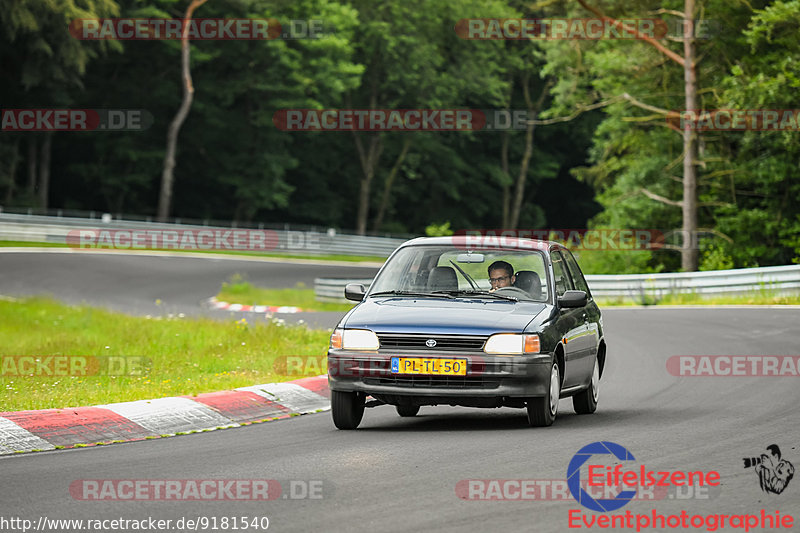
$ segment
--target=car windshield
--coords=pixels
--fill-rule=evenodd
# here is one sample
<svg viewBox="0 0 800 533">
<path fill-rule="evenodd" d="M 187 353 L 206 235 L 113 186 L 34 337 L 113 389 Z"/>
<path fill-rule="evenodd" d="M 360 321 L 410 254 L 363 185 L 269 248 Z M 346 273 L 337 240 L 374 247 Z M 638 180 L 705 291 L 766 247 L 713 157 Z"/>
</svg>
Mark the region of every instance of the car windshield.
<svg viewBox="0 0 800 533">
<path fill-rule="evenodd" d="M 513 301 L 547 301 L 549 292 L 544 258 L 544 254 L 537 250 L 509 250 L 505 249 L 472 251 L 444 245 L 413 245 L 403 248 L 393 255 L 370 287 L 369 296 L 398 295 L 406 294 L 410 296 L 441 295 L 476 297 Z M 507 268 L 503 263 L 509 264 L 513 274 L 508 275 Z M 490 282 L 490 265 L 492 269 L 491 277 L 496 281 Z"/>
</svg>

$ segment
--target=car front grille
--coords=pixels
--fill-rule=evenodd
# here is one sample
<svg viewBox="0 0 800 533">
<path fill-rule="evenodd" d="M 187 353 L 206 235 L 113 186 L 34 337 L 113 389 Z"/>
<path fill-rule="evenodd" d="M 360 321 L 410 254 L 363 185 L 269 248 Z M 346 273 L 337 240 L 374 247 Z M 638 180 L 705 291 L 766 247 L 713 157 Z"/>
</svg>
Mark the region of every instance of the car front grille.
<svg viewBox="0 0 800 533">
<path fill-rule="evenodd" d="M 454 351 L 477 352 L 482 351 L 484 345 L 488 337 L 484 336 L 452 335 L 438 335 L 434 334 L 430 335 L 412 334 L 383 334 L 379 333 L 380 349 L 411 350 L 449 350 Z M 432 347 L 427 346 L 426 342 L 433 339 L 437 344 Z"/>
<path fill-rule="evenodd" d="M 493 389 L 499 387 L 500 384 L 498 380 L 488 379 L 481 377 L 443 376 L 418 376 L 398 376 L 382 377 L 364 378 L 364 383 L 370 385 L 384 385 L 400 387 L 417 388 L 436 388 L 467 389 Z"/>
</svg>

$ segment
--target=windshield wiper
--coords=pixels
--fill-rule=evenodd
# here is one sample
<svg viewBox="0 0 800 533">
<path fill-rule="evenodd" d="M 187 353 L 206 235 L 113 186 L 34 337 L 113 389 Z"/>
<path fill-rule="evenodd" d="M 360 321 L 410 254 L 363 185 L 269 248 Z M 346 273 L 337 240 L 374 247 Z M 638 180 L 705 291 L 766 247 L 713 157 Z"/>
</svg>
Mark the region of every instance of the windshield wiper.
<svg viewBox="0 0 800 533">
<path fill-rule="evenodd" d="M 476 291 L 460 290 L 458 291 L 451 291 L 451 294 L 462 295 L 474 295 L 483 296 L 505 300 L 510 301 L 518 302 L 520 300 L 516 297 L 510 296 L 494 293 L 487 291 Z"/>
<path fill-rule="evenodd" d="M 472 288 L 477 290 L 478 288 L 477 283 L 460 267 L 454 262 L 451 259 L 450 262 L 464 277 L 468 282 Z"/>
<path fill-rule="evenodd" d="M 381 291 L 369 294 L 370 297 L 375 296 L 391 296 L 395 295 L 400 296 L 435 297 L 454 298 L 448 291 L 441 291 L 421 292 L 397 290 L 392 290 L 388 291 Z"/>
</svg>

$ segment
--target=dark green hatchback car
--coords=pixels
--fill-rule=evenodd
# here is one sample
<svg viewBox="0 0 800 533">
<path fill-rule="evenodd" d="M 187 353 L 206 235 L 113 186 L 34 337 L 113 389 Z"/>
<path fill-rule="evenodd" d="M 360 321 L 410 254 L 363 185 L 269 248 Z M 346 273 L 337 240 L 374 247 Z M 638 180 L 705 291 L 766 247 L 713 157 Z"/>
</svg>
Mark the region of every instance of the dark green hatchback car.
<svg viewBox="0 0 800 533">
<path fill-rule="evenodd" d="M 415 239 L 402 244 L 385 263 L 368 289 L 358 283 L 346 286 L 345 297 L 361 302 L 343 317 L 332 336 L 327 359 L 334 425 L 341 429 L 354 429 L 361 423 L 365 406 L 394 405 L 401 416 L 413 416 L 425 405 L 526 408 L 531 426 L 550 426 L 556 418 L 560 398 L 572 397 L 576 413 L 594 413 L 607 352 L 601 315 L 576 260 L 568 249 L 554 242 L 512 238 L 491 241 L 460 236 Z"/>
</svg>

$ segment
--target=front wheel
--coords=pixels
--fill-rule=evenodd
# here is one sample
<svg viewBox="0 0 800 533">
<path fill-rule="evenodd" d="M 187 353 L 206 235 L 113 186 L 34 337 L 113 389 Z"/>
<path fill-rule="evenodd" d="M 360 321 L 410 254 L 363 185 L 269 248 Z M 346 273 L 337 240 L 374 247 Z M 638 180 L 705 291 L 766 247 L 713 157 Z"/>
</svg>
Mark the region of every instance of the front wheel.
<svg viewBox="0 0 800 533">
<path fill-rule="evenodd" d="M 527 413 L 530 426 L 539 427 L 544 427 L 552 425 L 556 417 L 560 395 L 560 374 L 558 364 L 554 361 L 551 368 L 550 379 L 547 395 L 543 397 L 530 398 L 527 403 Z"/>
<path fill-rule="evenodd" d="M 331 391 L 331 405 L 333 422 L 338 429 L 347 430 L 356 429 L 362 419 L 365 407 L 365 396 L 359 393 L 353 392 Z"/>
<path fill-rule="evenodd" d="M 596 411 L 599 395 L 599 365 L 596 358 L 594 365 L 592 377 L 590 385 L 588 388 L 580 393 L 573 396 L 573 408 L 577 414 L 590 414 Z"/>
</svg>

